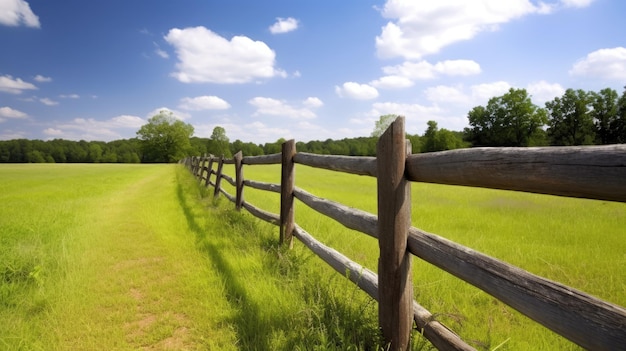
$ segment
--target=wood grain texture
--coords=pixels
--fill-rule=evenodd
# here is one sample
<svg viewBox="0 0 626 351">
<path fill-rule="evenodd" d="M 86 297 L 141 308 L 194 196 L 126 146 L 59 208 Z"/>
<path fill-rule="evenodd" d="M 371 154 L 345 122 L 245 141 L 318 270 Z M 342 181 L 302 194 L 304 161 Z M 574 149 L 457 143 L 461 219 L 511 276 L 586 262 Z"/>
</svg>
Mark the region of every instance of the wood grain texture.
<svg viewBox="0 0 626 351">
<path fill-rule="evenodd" d="M 412 181 L 501 189 L 574 197 L 626 202 L 626 144 L 601 146 L 505 148 L 472 148 L 411 155 L 407 161 L 407 176 Z"/>
<path fill-rule="evenodd" d="M 293 158 L 296 152 L 295 140 L 292 139 L 282 144 L 281 173 L 281 197 L 280 218 L 281 222 L 280 229 L 280 243 L 283 245 L 287 245 L 291 249 L 293 245 L 293 231 L 295 227 L 294 211 L 294 195 L 293 193 L 295 185 L 295 166 Z"/>
<path fill-rule="evenodd" d="M 277 153 L 275 154 L 256 156 L 244 156 L 242 160 L 243 164 L 253 165 L 268 164 L 280 164 L 282 159 L 282 155 L 281 153 Z"/>
<path fill-rule="evenodd" d="M 408 234 L 411 223 L 411 193 L 410 182 L 405 178 L 406 150 L 404 118 L 399 116 L 387 129 L 380 138 L 377 144 L 378 232 L 378 240 L 380 253 L 378 269 L 379 293 L 379 321 L 384 339 L 391 344 L 391 350 L 408 350 L 410 343 L 410 334 L 412 329 L 413 313 L 412 309 L 413 293 L 411 267 L 411 255 L 406 251 Z"/>
<path fill-rule="evenodd" d="M 235 170 L 236 176 L 234 185 L 236 189 L 236 209 L 240 212 L 243 202 L 243 191 L 244 187 L 243 180 L 244 182 L 243 173 L 243 167 L 242 160 L 243 156 L 241 150 L 234 155 L 235 166 Z"/>
<path fill-rule="evenodd" d="M 617 350 L 626 345 L 626 309 L 596 298 L 577 290 L 530 273 L 522 269 L 483 254 L 440 237 L 411 227 L 408 242 L 408 248 L 410 252 L 424 260 L 481 289 L 539 323 L 585 348 L 595 350 Z"/>
<path fill-rule="evenodd" d="M 343 156 L 331 155 L 321 155 L 306 153 L 297 153 L 294 157 L 294 161 L 297 163 L 313 167 L 331 170 L 360 175 L 376 176 L 377 169 L 376 166 L 376 157 L 370 157 Z"/>
</svg>

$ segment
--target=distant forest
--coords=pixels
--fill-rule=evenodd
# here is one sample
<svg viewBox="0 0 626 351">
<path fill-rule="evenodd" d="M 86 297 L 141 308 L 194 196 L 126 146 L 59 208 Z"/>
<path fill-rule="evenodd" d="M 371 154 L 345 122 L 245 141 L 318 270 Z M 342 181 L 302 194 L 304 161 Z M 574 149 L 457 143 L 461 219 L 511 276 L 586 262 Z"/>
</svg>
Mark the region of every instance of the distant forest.
<svg viewBox="0 0 626 351">
<path fill-rule="evenodd" d="M 470 147 L 485 146 L 495 147 L 502 146 L 517 147 L 563 145 L 597 145 L 626 143 L 626 87 L 621 97 L 614 89 L 607 88 L 598 92 L 567 89 L 563 95 L 547 102 L 543 108 L 534 105 L 525 89 L 511 89 L 502 96 L 491 98 L 486 106 L 476 106 L 467 114 L 469 126 L 462 131 L 450 131 L 439 127 L 435 121 L 427 121 L 427 129 L 423 135 L 406 135 L 411 142 L 413 153 L 439 151 Z M 150 152 L 154 149 L 146 138 L 133 138 L 108 142 L 94 141 L 73 141 L 57 139 L 47 141 L 22 139 L 0 141 L 0 163 L 136 163 L 159 162 L 159 158 Z M 188 144 L 185 140 L 183 153 L 187 155 L 209 154 L 230 156 L 241 150 L 244 156 L 252 156 L 279 153 L 284 139 L 280 139 L 273 143 L 257 144 L 237 140 L 230 142 L 224 129 L 218 125 L 210 138 L 191 137 Z M 297 152 L 359 156 L 375 156 L 377 136 L 396 115 L 386 115 L 380 117 L 371 136 L 333 140 L 301 142 L 296 142 Z M 177 128 L 166 125 L 151 125 L 156 128 Z M 193 134 L 193 127 L 187 125 L 189 129 L 189 135 Z M 153 122 L 149 123 L 137 133 L 142 137 L 142 130 Z"/>
</svg>

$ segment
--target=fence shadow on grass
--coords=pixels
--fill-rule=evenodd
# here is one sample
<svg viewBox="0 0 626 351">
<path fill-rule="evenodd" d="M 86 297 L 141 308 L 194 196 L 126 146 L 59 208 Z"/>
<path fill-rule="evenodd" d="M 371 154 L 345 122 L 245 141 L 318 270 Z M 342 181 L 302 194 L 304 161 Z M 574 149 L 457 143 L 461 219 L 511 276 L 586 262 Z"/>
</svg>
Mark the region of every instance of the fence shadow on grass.
<svg viewBox="0 0 626 351">
<path fill-rule="evenodd" d="M 219 247 L 205 239 L 208 232 L 217 237 L 224 235 L 220 226 L 209 228 L 200 224 L 198 215 L 207 216 L 206 212 L 196 214 L 187 197 L 179 179 L 177 190 L 178 199 L 189 228 L 196 236 L 196 244 L 199 250 L 206 253 L 224 286 L 228 302 L 236 313 L 232 321 L 235 326 L 238 342 L 237 346 L 241 349 L 270 350 L 268 337 L 272 333 L 267 333 L 262 329 L 267 328 L 267 323 L 262 323 L 259 306 L 249 298 L 247 290 L 235 273 L 233 269 L 226 259 L 220 252 L 225 247 Z"/>
<path fill-rule="evenodd" d="M 376 307 L 374 300 L 353 286 L 332 274 L 327 276 L 321 271 L 312 272 L 305 268 L 317 257 L 309 250 L 290 250 L 280 245 L 276 233 L 263 233 L 258 220 L 247 215 L 220 206 L 221 199 L 211 201 L 194 199 L 195 185 L 180 177 L 178 181 L 177 196 L 188 227 L 195 235 L 197 248 L 205 253 L 223 284 L 227 300 L 235 312 L 231 321 L 235 328 L 239 349 L 267 350 L 280 349 L 284 350 L 321 348 L 331 350 L 353 349 L 358 350 L 376 349 L 381 341 L 375 321 Z M 233 264 L 235 258 L 228 256 L 229 252 L 244 252 L 259 252 L 263 271 L 270 275 L 265 278 L 280 285 L 279 289 L 290 289 L 302 303 L 295 311 L 289 303 L 275 302 L 280 308 L 271 308 L 256 301 L 251 289 L 255 283 L 246 278 Z M 208 208 L 202 209 L 195 201 L 206 202 Z M 213 222 L 206 220 L 211 217 L 220 219 Z M 281 340 L 274 339 L 278 334 Z"/>
</svg>

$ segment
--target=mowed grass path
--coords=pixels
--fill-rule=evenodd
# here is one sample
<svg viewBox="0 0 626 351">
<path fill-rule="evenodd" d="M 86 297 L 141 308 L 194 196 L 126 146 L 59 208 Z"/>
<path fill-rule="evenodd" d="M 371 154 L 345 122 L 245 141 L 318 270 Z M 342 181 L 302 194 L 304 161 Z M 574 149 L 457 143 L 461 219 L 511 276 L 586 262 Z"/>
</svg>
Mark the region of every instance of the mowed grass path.
<svg viewBox="0 0 626 351">
<path fill-rule="evenodd" d="M 176 178 L 175 165 L 1 165 L 0 170 L 0 244 L 0 273 L 3 279 L 0 283 L 0 350 L 129 350 L 232 349 L 237 341 L 233 329 L 227 322 L 232 310 L 224 295 L 223 285 L 204 255 L 196 249 L 196 234 L 190 228 L 178 197 L 183 190 Z"/>
</svg>

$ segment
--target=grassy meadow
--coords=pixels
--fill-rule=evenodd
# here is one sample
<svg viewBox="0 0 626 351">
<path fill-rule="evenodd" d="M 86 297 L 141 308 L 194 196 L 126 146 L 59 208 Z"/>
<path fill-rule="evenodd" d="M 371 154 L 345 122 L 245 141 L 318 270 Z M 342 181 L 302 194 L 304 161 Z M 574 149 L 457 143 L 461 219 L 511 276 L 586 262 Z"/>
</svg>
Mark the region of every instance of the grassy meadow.
<svg viewBox="0 0 626 351">
<path fill-rule="evenodd" d="M 414 226 L 447 238 L 520 267 L 533 273 L 568 285 L 621 306 L 626 306 L 626 218 L 626 204 L 497 190 L 418 183 L 412 183 L 412 221 Z M 577 346 L 537 324 L 485 293 L 421 260 L 413 258 L 415 299 L 477 349 L 522 350 L 577 350 Z M 316 195 L 340 202 L 376 214 L 376 180 L 370 177 L 351 175 L 296 165 L 296 185 Z M 377 265 L 377 244 L 375 240 L 363 234 L 350 230 L 297 202 L 295 213 L 297 223 L 320 240 L 376 272 Z M 279 206 L 279 195 L 246 188 L 243 195 L 246 200 L 266 210 L 277 213 Z M 279 183 L 280 177 L 280 166 L 244 166 L 244 178 Z M 296 244 L 295 251 L 306 250 L 301 244 Z M 232 167 L 224 171 L 233 176 Z M 227 185 L 229 193 L 234 194 L 234 190 Z"/>
<path fill-rule="evenodd" d="M 213 201 L 212 191 L 199 186 L 186 169 L 175 165 L 84 165 L 25 164 L 0 166 L 0 350 L 383 350 L 377 334 L 377 304 L 296 241 L 292 251 L 278 247 L 278 227 L 260 221 L 244 211 L 240 213 L 223 197 Z M 413 225 L 514 264 L 532 272 L 579 289 L 619 305 L 626 306 L 626 204 L 492 190 L 413 183 Z M 578 350 L 574 345 L 524 317 L 481 291 L 415 258 L 414 265 L 415 298 L 478 350 Z M 296 185 L 314 194 L 376 213 L 376 179 L 296 166 Z M 371 237 L 349 230 L 296 202 L 296 223 L 320 240 L 375 271 L 377 258 L 377 242 Z M 244 199 L 268 211 L 278 213 L 279 195 L 245 188 Z M 244 166 L 244 178 L 279 183 L 280 166 Z M 428 350 L 432 347 L 416 332 L 412 350 Z M 231 166 L 225 164 L 225 173 L 235 175 Z M 234 195 L 233 187 L 222 181 L 227 191 Z"/>
</svg>

